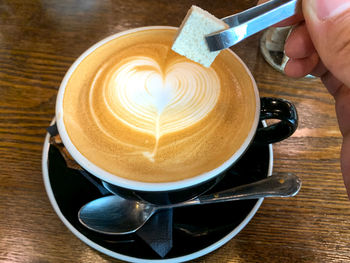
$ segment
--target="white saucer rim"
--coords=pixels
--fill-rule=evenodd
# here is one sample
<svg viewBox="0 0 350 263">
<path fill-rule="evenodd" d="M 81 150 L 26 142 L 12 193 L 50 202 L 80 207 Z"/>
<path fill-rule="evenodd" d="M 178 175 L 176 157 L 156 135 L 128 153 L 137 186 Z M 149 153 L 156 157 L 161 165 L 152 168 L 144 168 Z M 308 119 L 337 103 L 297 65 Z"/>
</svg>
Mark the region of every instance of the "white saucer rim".
<svg viewBox="0 0 350 263">
<path fill-rule="evenodd" d="M 154 262 L 170 263 L 177 262 L 183 262 L 195 259 L 210 253 L 215 250 L 224 245 L 240 232 L 249 222 L 253 217 L 261 205 L 264 198 L 260 198 L 246 217 L 241 223 L 228 234 L 224 237 L 218 241 L 196 252 L 187 255 L 174 258 L 164 259 L 145 259 L 133 257 L 121 254 L 110 250 L 96 243 L 88 238 L 77 230 L 65 217 L 61 211 L 57 203 L 53 193 L 49 179 L 48 166 L 49 139 L 50 135 L 47 134 L 44 142 L 42 156 L 42 165 L 43 179 L 46 191 L 50 202 L 59 218 L 70 231 L 77 237 L 86 244 L 91 247 L 102 253 L 117 259 L 122 260 L 129 262 L 147 263 Z M 268 176 L 272 175 L 273 165 L 273 151 L 271 143 L 268 147 L 269 147 L 269 161 Z"/>
</svg>

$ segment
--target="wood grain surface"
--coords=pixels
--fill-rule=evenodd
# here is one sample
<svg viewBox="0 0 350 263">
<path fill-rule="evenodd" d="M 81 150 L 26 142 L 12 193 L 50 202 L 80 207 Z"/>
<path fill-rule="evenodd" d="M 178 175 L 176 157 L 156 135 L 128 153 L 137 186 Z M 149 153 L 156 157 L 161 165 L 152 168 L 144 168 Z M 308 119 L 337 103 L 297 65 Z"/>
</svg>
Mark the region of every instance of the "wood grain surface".
<svg viewBox="0 0 350 263">
<path fill-rule="evenodd" d="M 195 4 L 209 11 L 218 17 L 223 17 L 255 5 L 256 1 L 242 0 L 219 1 L 199 0 L 178 0 L 174 1 L 156 0 L 12 0 L 0 0 L 0 262 L 119 262 L 90 248 L 73 235 L 63 224 L 53 210 L 46 194 L 42 178 L 41 163 L 42 147 L 47 127 L 54 116 L 56 94 L 62 78 L 74 60 L 92 44 L 111 34 L 135 27 L 153 25 L 179 25 L 191 5 Z M 232 49 L 247 63 L 257 81 L 261 95 L 284 98 L 294 102 L 298 110 L 300 122 L 297 132 L 290 138 L 274 146 L 274 172 L 292 172 L 300 176 L 303 182 L 302 190 L 296 197 L 287 199 L 267 198 L 253 219 L 235 238 L 219 249 L 192 262 L 350 262 L 350 205 L 343 185 L 339 161 L 341 138 L 338 128 L 334 108 L 334 101 L 317 79 L 291 79 L 276 71 L 267 64 L 259 52 L 259 35 L 255 35 Z"/>
</svg>

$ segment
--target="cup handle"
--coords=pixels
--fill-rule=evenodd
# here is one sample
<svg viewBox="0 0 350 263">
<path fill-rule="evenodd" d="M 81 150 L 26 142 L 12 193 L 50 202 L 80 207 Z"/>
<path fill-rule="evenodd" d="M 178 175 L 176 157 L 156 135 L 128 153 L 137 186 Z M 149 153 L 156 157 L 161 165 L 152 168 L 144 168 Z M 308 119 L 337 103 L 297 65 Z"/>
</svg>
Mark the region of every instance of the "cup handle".
<svg viewBox="0 0 350 263">
<path fill-rule="evenodd" d="M 279 122 L 269 125 L 265 127 L 258 128 L 253 142 L 260 144 L 267 144 L 279 142 L 287 138 L 293 134 L 297 128 L 298 124 L 298 117 L 296 109 L 294 105 L 290 102 L 286 100 L 278 98 L 269 98 L 263 97 L 260 100 L 261 102 L 260 121 L 269 119 L 273 119 L 280 120 Z"/>
</svg>

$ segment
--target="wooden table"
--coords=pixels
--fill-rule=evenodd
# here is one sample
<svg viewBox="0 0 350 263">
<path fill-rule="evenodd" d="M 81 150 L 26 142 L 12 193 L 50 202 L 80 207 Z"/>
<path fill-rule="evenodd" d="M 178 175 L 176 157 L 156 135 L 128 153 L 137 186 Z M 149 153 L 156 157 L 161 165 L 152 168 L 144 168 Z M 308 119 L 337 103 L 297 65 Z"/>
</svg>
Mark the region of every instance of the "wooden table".
<svg viewBox="0 0 350 263">
<path fill-rule="evenodd" d="M 47 127 L 54 116 L 55 100 L 59 84 L 70 65 L 83 51 L 99 40 L 111 34 L 130 28 L 151 25 L 179 25 L 191 4 L 196 4 L 220 18 L 253 6 L 256 2 L 247 0 L 213 1 L 118 0 L 60 0 L 0 0 L 0 198 L 0 262 L 119 262 L 90 248 L 73 235 L 58 218 L 50 204 L 44 188 L 41 167 L 42 146 Z M 350 262 L 350 205 L 343 185 L 339 162 L 341 138 L 337 125 L 333 100 L 318 80 L 289 78 L 271 68 L 261 56 L 258 46 L 260 36 L 256 35 L 233 48 L 248 65 L 256 79 L 262 96 L 272 96 L 284 98 L 294 102 L 298 110 L 300 119 L 299 129 L 292 137 L 274 146 L 274 172 L 293 172 L 300 176 L 303 182 L 302 190 L 295 198 L 285 199 L 272 198 L 266 199 L 257 214 L 244 230 L 224 246 L 210 254 L 195 260 L 197 262 Z"/>
</svg>

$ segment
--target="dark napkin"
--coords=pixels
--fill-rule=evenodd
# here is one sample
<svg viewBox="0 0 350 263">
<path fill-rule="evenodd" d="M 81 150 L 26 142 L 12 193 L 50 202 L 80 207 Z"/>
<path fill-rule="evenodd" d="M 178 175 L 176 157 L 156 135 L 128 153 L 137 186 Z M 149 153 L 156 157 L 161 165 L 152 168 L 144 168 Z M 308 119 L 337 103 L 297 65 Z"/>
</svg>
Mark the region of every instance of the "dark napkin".
<svg viewBox="0 0 350 263">
<path fill-rule="evenodd" d="M 165 209 L 159 211 L 155 214 L 147 221 L 145 225 L 136 232 L 138 236 L 142 239 L 162 258 L 166 256 L 171 249 L 173 245 L 173 209 Z"/>
<path fill-rule="evenodd" d="M 159 256 L 163 258 L 171 249 L 173 245 L 173 213 L 172 209 L 165 209 L 156 213 L 146 222 L 144 226 L 139 229 L 136 233 L 139 237 L 151 247 Z M 103 196 L 111 193 L 101 184 L 101 183 L 97 181 L 95 177 L 83 169 L 78 165 L 74 165 L 70 168 L 74 168 L 80 171 L 88 181 L 95 185 Z M 50 140 L 50 143 L 55 146 L 59 149 L 62 155 L 64 155 L 66 162 L 71 162 L 72 157 L 70 157 L 66 151 L 62 151 L 62 147 L 58 147 L 56 142 L 61 140 Z M 57 126 L 55 122 L 54 124 L 48 127 L 47 130 L 51 137 L 59 136 Z"/>
<path fill-rule="evenodd" d="M 58 129 L 56 123 L 56 122 L 50 126 L 46 129 L 47 131 L 52 137 L 58 135 Z"/>
</svg>

